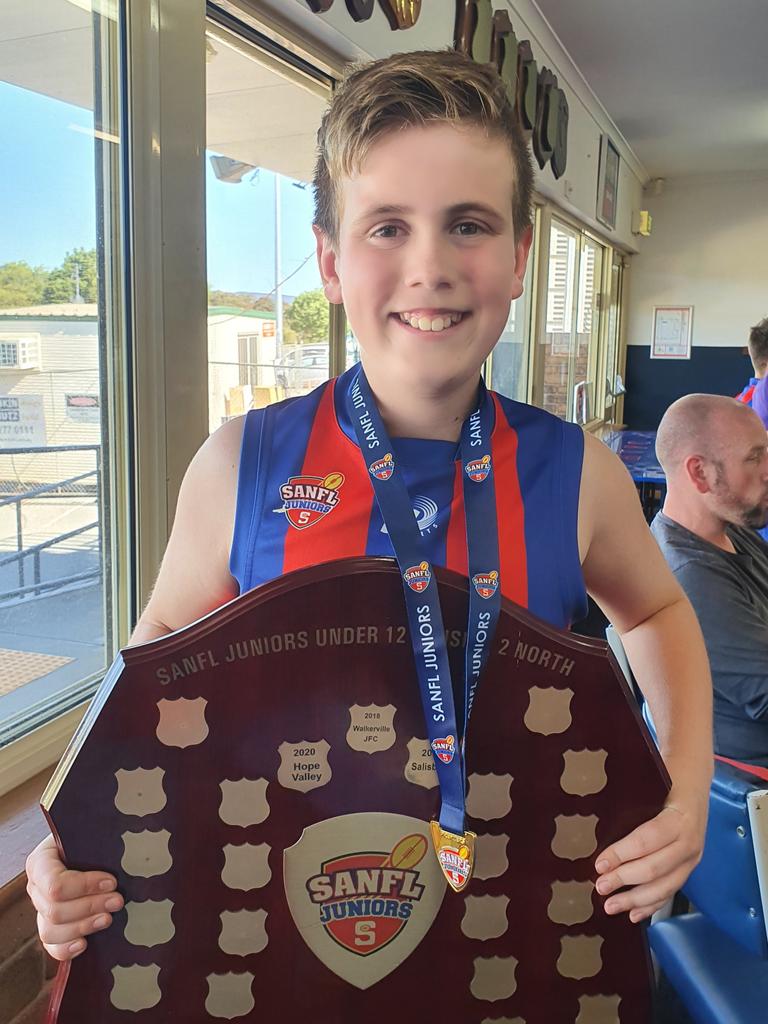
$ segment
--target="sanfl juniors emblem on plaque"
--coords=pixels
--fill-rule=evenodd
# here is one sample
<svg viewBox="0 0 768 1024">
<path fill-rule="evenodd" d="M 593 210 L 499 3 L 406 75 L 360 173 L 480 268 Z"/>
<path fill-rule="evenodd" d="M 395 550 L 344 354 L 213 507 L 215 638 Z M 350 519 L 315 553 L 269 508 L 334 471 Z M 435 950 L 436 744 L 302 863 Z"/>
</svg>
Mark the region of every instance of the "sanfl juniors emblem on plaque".
<svg viewBox="0 0 768 1024">
<path fill-rule="evenodd" d="M 455 754 L 455 738 L 452 734 L 445 737 L 435 738 L 431 744 L 432 749 L 441 762 L 448 764 L 452 762 Z"/>
<path fill-rule="evenodd" d="M 403 574 L 403 578 L 410 588 L 417 593 L 422 593 L 429 585 L 431 578 L 431 571 L 428 561 L 422 561 L 419 565 L 413 566 L 407 569 Z"/>
<path fill-rule="evenodd" d="M 343 473 L 331 472 L 324 477 L 310 476 L 292 476 L 280 488 L 280 496 L 283 501 L 283 506 L 273 511 L 284 512 L 291 526 L 297 529 L 305 529 L 316 524 L 335 508 L 339 502 L 339 490 L 344 481 Z"/>
<path fill-rule="evenodd" d="M 480 458 L 468 461 L 465 467 L 465 471 L 471 480 L 475 482 L 483 482 L 488 476 L 491 470 L 491 456 L 486 454 Z"/>
<path fill-rule="evenodd" d="M 426 823 L 415 818 L 385 813 L 360 813 L 324 820 L 306 828 L 297 844 L 284 851 L 284 877 L 286 894 L 292 917 L 304 941 L 326 967 L 355 987 L 365 990 L 395 969 L 419 945 L 432 924 L 445 894 L 445 882 L 430 851 Z"/>
<path fill-rule="evenodd" d="M 481 598 L 489 599 L 497 592 L 499 581 L 499 575 L 497 570 L 487 573 L 477 573 L 471 578 L 476 591 Z"/>
<path fill-rule="evenodd" d="M 388 480 L 394 472 L 395 464 L 393 457 L 391 453 L 387 453 L 381 458 L 375 461 L 369 466 L 369 470 L 372 475 L 378 479 L 384 481 Z"/>
</svg>

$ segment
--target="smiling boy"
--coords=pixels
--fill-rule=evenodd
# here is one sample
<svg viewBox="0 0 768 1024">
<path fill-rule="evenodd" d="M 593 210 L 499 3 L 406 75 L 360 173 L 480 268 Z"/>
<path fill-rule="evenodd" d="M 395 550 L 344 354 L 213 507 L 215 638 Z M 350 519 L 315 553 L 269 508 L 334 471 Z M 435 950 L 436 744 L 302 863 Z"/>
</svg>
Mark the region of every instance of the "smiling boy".
<svg viewBox="0 0 768 1024">
<path fill-rule="evenodd" d="M 355 70 L 340 87 L 323 122 L 315 183 L 317 253 L 327 299 L 344 307 L 360 345 L 362 367 L 413 503 L 430 496 L 430 528 L 421 521 L 420 542 L 429 561 L 466 572 L 465 512 L 457 447 L 464 422 L 477 406 L 481 366 L 503 331 L 511 302 L 520 295 L 531 239 L 530 205 L 532 174 L 528 153 L 503 84 L 492 68 L 450 51 L 398 54 Z M 605 445 L 545 412 L 492 395 L 492 449 L 502 593 L 562 629 L 583 612 L 586 586 L 620 633 L 657 724 L 660 746 L 674 785 L 662 813 L 596 857 L 596 870 L 608 913 L 628 912 L 634 922 L 648 916 L 679 888 L 701 854 L 711 767 L 711 681 L 696 619 L 646 527 L 632 482 Z M 227 423 L 205 443 L 190 466 L 180 492 L 176 519 L 154 592 L 134 632 L 132 642 L 144 642 L 182 627 L 243 592 L 288 570 L 346 555 L 393 553 L 360 450 L 349 397 L 358 371 L 354 369 L 311 394 Z M 82 953 L 86 935 L 107 925 L 122 903 L 111 875 L 64 870 L 50 836 L 28 859 L 29 886 L 45 947 L 60 960 Z M 322 501 L 304 502 L 293 493 L 299 478 L 315 478 L 327 491 Z"/>
</svg>

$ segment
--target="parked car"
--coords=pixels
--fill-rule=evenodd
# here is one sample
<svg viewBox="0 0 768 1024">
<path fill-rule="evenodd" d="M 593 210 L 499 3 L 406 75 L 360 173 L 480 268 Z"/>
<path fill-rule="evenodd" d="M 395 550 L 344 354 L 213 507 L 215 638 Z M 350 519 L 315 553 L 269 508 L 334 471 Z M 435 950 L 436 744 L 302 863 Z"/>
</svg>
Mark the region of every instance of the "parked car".
<svg viewBox="0 0 768 1024">
<path fill-rule="evenodd" d="M 283 387 L 288 392 L 297 390 L 303 392 L 309 391 L 329 378 L 329 345 L 301 345 L 284 352 L 281 358 L 275 362 L 275 378 L 277 385 Z"/>
</svg>

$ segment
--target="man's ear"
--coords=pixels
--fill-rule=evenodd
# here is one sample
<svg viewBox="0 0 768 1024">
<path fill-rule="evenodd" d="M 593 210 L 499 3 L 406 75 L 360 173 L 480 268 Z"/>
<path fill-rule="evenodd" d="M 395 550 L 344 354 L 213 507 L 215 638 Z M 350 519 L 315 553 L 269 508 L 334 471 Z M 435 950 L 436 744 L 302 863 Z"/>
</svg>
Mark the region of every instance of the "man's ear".
<svg viewBox="0 0 768 1024">
<path fill-rule="evenodd" d="M 686 458 L 683 464 L 683 468 L 686 475 L 691 484 L 699 493 L 703 494 L 708 493 L 712 490 L 710 478 L 710 467 L 708 463 L 702 456 L 696 455 L 691 455 Z"/>
<path fill-rule="evenodd" d="M 515 265 L 512 283 L 512 293 L 511 297 L 513 300 L 519 298 L 523 291 L 523 286 L 529 254 L 533 237 L 533 226 L 529 225 L 522 233 L 515 246 Z"/>
<path fill-rule="evenodd" d="M 313 229 L 316 239 L 316 251 L 318 267 L 323 283 L 324 293 L 329 302 L 340 305 L 343 301 L 341 283 L 337 270 L 337 259 L 335 250 L 328 236 L 318 225 L 313 224 Z"/>
</svg>

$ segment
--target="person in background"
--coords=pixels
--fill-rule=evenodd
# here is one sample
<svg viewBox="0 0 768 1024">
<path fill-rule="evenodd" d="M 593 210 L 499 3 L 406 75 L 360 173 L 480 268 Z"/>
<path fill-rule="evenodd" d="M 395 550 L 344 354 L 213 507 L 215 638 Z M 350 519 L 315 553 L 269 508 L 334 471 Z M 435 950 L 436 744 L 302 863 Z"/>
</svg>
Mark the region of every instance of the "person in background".
<svg viewBox="0 0 768 1024">
<path fill-rule="evenodd" d="M 760 381 L 764 379 L 768 365 L 768 317 L 763 319 L 755 326 L 751 328 L 748 343 L 748 347 L 755 375 L 750 378 L 749 382 L 735 399 L 752 407 L 755 390 Z"/>
<path fill-rule="evenodd" d="M 751 404 L 753 409 L 761 419 L 767 432 L 768 430 L 768 378 L 762 378 L 758 382 L 755 388 Z"/>
<path fill-rule="evenodd" d="M 768 430 L 768 378 L 761 378 L 755 388 L 752 403 L 752 407 L 762 421 L 767 432 Z M 763 539 L 768 542 L 768 524 L 757 531 Z"/>
<path fill-rule="evenodd" d="M 768 523 L 768 447 L 766 430 L 756 412 L 726 396 L 692 394 L 677 400 L 664 414 L 657 433 L 656 452 L 667 478 L 666 502 L 650 527 L 671 569 L 688 596 L 699 619 L 710 661 L 714 690 L 714 747 L 717 754 L 752 764 L 768 766 L 768 545 L 755 531 Z"/>
</svg>

